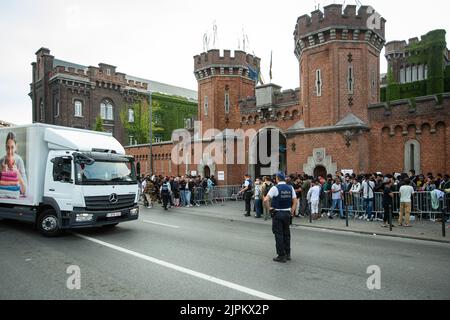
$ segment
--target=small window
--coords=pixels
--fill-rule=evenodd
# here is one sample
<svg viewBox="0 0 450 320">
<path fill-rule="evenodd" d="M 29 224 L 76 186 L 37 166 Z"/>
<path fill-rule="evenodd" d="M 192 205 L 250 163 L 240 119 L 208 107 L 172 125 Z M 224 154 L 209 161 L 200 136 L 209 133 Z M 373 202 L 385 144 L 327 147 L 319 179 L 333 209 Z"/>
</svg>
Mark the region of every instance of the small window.
<svg viewBox="0 0 450 320">
<path fill-rule="evenodd" d="M 39 109 L 39 113 L 40 113 L 39 117 L 41 122 L 44 122 L 45 120 L 45 111 L 44 104 L 41 98 Z"/>
<path fill-rule="evenodd" d="M 135 136 L 130 135 L 129 138 L 129 144 L 130 146 L 133 145 L 134 137 Z"/>
<path fill-rule="evenodd" d="M 424 79 L 424 67 L 423 65 L 419 65 L 418 68 L 418 80 L 421 81 Z"/>
<path fill-rule="evenodd" d="M 400 83 L 405 83 L 405 69 L 406 68 L 402 67 L 400 69 Z"/>
<path fill-rule="evenodd" d="M 406 78 L 405 76 L 406 83 L 407 83 L 411 82 L 412 74 L 411 67 L 407 67 L 406 70 Z"/>
<path fill-rule="evenodd" d="M 208 98 L 206 95 L 204 98 L 204 116 L 208 116 L 208 109 L 209 107 L 208 102 Z"/>
<path fill-rule="evenodd" d="M 129 110 L 128 108 L 128 122 L 130 123 L 134 123 L 134 110 L 130 108 Z"/>
<path fill-rule="evenodd" d="M 111 74 L 111 70 L 109 69 L 107 69 L 106 72 L 109 77 Z"/>
<path fill-rule="evenodd" d="M 315 83 L 316 95 L 318 96 L 322 96 L 322 87 L 321 70 L 319 69 L 317 70 L 316 71 L 316 79 Z"/>
<path fill-rule="evenodd" d="M 414 82 L 418 80 L 418 69 L 416 65 L 415 64 L 412 68 L 412 82 Z"/>
<path fill-rule="evenodd" d="M 227 91 L 225 94 L 225 99 L 224 104 L 225 108 L 225 112 L 227 115 L 230 111 L 230 101 L 229 94 Z"/>
<path fill-rule="evenodd" d="M 353 68 L 354 67 L 350 66 L 348 68 L 348 80 L 347 78 L 348 84 L 348 92 L 349 94 L 353 94 L 354 92 L 354 79 Z"/>
<path fill-rule="evenodd" d="M 372 70 L 371 75 L 371 82 L 372 96 L 375 96 L 376 94 L 377 81 L 376 80 L 376 75 L 375 71 Z"/>
<path fill-rule="evenodd" d="M 100 108 L 100 114 L 102 119 L 105 120 L 112 120 L 114 119 L 113 114 L 113 108 L 112 104 L 109 100 L 105 100 L 101 103 Z"/>
<path fill-rule="evenodd" d="M 161 143 L 162 141 L 162 137 L 160 136 L 155 136 L 155 142 L 157 143 Z"/>
<path fill-rule="evenodd" d="M 58 117 L 60 113 L 60 105 L 59 100 L 56 101 L 55 110 L 55 116 Z"/>
<path fill-rule="evenodd" d="M 75 101 L 74 105 L 75 113 L 75 117 L 80 117 L 84 116 L 82 114 L 82 102 L 80 101 Z"/>
</svg>

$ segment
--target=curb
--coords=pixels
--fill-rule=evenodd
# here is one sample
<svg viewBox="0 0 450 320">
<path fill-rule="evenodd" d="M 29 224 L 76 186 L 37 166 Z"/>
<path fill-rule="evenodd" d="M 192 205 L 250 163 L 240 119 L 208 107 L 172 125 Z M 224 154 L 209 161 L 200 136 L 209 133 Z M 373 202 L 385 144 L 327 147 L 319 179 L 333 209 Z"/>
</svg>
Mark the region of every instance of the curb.
<svg viewBox="0 0 450 320">
<path fill-rule="evenodd" d="M 332 227 L 316 226 L 303 225 L 293 224 L 293 226 L 298 227 L 310 228 L 319 229 L 333 230 L 334 231 L 349 232 L 367 235 L 385 236 L 387 237 L 402 238 L 409 239 L 426 241 L 442 243 L 450 244 L 450 239 L 446 237 L 446 240 L 442 239 L 437 239 L 421 237 L 405 235 L 402 235 L 386 233 L 382 232 L 383 233 L 378 233 L 366 231 L 356 230 L 337 228 Z"/>
</svg>

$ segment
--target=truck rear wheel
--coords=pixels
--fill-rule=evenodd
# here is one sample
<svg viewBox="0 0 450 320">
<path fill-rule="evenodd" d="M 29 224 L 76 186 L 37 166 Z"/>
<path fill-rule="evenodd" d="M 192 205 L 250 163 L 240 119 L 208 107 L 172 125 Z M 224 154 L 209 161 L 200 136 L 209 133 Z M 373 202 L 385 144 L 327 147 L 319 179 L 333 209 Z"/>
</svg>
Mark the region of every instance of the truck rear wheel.
<svg viewBox="0 0 450 320">
<path fill-rule="evenodd" d="M 37 227 L 40 233 L 45 236 L 48 237 L 54 237 L 60 234 L 61 230 L 59 224 L 57 215 L 54 209 L 45 209 L 39 216 Z"/>
</svg>

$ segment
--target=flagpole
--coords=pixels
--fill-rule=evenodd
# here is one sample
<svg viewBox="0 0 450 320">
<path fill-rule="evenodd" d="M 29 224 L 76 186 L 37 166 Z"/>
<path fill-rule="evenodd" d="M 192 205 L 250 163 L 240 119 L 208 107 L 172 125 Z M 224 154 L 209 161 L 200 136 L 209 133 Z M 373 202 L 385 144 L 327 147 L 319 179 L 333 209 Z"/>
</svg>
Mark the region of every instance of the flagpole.
<svg viewBox="0 0 450 320">
<path fill-rule="evenodd" d="M 272 83 L 272 49 L 271 51 L 270 66 L 269 75 L 270 79 L 270 83 Z"/>
</svg>

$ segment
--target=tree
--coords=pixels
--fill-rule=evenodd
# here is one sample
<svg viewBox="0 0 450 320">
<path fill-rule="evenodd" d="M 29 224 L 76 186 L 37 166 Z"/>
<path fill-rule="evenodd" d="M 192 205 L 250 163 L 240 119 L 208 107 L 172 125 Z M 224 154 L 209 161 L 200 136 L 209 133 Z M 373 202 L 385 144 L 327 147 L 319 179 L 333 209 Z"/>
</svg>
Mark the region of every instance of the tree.
<svg viewBox="0 0 450 320">
<path fill-rule="evenodd" d="M 95 131 L 104 132 L 103 125 L 103 120 L 100 116 L 99 114 L 96 118 L 95 128 L 94 129 Z"/>
</svg>

